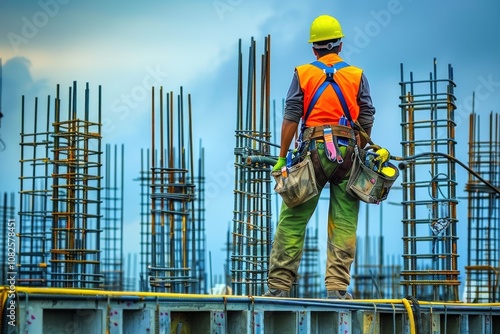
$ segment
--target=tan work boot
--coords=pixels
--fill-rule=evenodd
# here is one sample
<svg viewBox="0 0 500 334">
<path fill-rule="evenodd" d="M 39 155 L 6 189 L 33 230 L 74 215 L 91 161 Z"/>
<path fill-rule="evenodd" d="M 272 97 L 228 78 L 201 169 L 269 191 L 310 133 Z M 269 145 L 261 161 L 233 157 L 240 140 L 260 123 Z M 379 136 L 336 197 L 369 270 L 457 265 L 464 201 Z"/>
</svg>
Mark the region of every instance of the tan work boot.
<svg viewBox="0 0 500 334">
<path fill-rule="evenodd" d="M 330 290 L 328 291 L 327 292 L 327 299 L 334 299 L 351 300 L 353 299 L 352 295 L 348 292 L 344 290 Z"/>
<path fill-rule="evenodd" d="M 290 292 L 288 291 L 277 289 L 270 289 L 262 296 L 267 297 L 290 297 Z"/>
</svg>

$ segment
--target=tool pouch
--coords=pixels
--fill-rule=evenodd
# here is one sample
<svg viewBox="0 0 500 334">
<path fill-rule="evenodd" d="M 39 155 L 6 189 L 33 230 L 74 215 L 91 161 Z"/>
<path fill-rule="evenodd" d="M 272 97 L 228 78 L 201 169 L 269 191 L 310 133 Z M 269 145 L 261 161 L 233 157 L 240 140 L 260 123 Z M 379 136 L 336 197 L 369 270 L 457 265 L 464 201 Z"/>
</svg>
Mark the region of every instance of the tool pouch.
<svg viewBox="0 0 500 334">
<path fill-rule="evenodd" d="M 378 204 L 386 199 L 393 184 L 399 175 L 398 168 L 392 164 L 388 162 L 387 165 L 395 170 L 395 175 L 390 177 L 376 171 L 365 165 L 366 151 L 356 146 L 354 149 L 354 156 L 353 163 L 346 190 L 350 195 L 366 203 L 373 204 Z"/>
<path fill-rule="evenodd" d="M 307 152 L 303 160 L 288 168 L 286 173 L 282 173 L 281 171 L 273 171 L 271 174 L 275 180 L 276 183 L 274 189 L 282 198 L 286 205 L 290 208 L 297 206 L 307 201 L 318 194 L 313 164 L 310 156 L 310 152 Z"/>
</svg>

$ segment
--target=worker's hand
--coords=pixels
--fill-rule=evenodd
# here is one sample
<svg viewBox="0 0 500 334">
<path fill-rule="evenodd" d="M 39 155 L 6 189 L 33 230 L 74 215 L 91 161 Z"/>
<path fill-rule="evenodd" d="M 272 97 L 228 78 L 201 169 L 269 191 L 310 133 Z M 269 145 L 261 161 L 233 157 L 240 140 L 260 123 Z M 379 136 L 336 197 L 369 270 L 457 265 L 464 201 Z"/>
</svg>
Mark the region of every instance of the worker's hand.
<svg viewBox="0 0 500 334">
<path fill-rule="evenodd" d="M 272 170 L 273 171 L 281 171 L 281 168 L 286 165 L 286 158 L 284 157 L 279 157 L 276 164 L 274 166 Z"/>
</svg>

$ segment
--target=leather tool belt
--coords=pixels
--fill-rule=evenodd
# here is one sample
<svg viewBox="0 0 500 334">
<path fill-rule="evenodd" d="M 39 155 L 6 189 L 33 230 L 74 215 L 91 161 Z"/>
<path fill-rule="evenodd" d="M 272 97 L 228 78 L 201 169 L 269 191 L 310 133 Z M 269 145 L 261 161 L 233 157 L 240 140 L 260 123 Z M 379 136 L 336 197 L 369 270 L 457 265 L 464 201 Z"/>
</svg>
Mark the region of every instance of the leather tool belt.
<svg viewBox="0 0 500 334">
<path fill-rule="evenodd" d="M 329 126 L 332 130 L 333 137 L 341 137 L 348 138 L 349 142 L 342 164 L 340 162 L 332 175 L 327 175 L 323 169 L 316 149 L 311 154 L 311 158 L 315 167 L 316 181 L 321 188 L 328 182 L 335 185 L 339 184 L 348 174 L 353 163 L 354 151 L 354 147 L 356 144 L 356 136 L 355 132 L 351 127 L 339 125 L 324 125 L 322 126 L 310 127 L 305 129 L 303 135 L 303 140 L 308 141 L 314 139 L 323 139 L 323 133 L 325 128 Z"/>
<path fill-rule="evenodd" d="M 323 125 L 321 126 L 309 127 L 304 130 L 303 136 L 303 140 L 306 141 L 310 139 L 315 139 L 323 137 L 323 132 L 326 127 L 331 127 L 333 136 L 344 137 L 349 139 L 356 140 L 355 132 L 351 127 L 339 125 Z"/>
</svg>

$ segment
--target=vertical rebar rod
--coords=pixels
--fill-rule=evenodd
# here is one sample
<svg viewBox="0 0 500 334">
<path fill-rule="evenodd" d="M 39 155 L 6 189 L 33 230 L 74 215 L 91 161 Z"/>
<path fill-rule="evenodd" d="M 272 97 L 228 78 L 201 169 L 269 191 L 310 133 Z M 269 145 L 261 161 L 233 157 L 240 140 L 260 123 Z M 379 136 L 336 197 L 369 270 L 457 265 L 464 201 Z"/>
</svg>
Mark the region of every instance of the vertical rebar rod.
<svg viewBox="0 0 500 334">
<path fill-rule="evenodd" d="M 59 224 L 58 216 L 53 213 L 61 210 L 61 206 L 57 200 L 52 200 L 52 213 L 53 217 L 51 231 L 52 248 L 56 249 L 60 247 L 62 240 L 59 240 L 58 228 Z M 61 107 L 60 94 L 60 87 L 58 84 L 56 88 L 55 107 L 53 126 L 53 133 L 57 135 L 60 131 L 60 111 Z M 56 162 L 60 160 L 60 153 L 59 140 L 54 139 L 53 154 L 53 175 L 59 175 L 60 167 Z M 59 193 L 59 178 L 52 178 L 52 199 L 56 199 L 64 195 Z M 54 281 L 57 277 L 57 272 L 61 269 L 56 265 L 51 266 L 51 279 L 49 285 L 54 287 L 59 285 Z M 58 259 L 58 254 L 51 251 L 50 263 L 51 262 Z"/>
<path fill-rule="evenodd" d="M 231 277 L 234 294 L 241 294 L 241 273 L 242 263 L 237 257 L 241 252 L 242 243 L 239 242 L 240 236 L 242 235 L 241 231 L 242 225 L 240 222 L 242 221 L 242 209 L 241 196 L 239 193 L 239 181 L 241 178 L 242 171 L 239 167 L 240 156 L 235 155 L 235 159 L 234 163 L 235 169 L 235 177 L 234 188 L 236 192 L 234 199 L 234 207 L 232 233 L 232 239 L 231 246 L 234 257 L 231 257 L 230 265 L 231 267 Z M 242 46 L 242 42 L 240 38 L 238 45 L 237 93 L 237 104 L 236 129 L 241 129 L 243 124 L 243 73 Z M 236 136 L 236 148 L 243 147 L 242 138 L 241 136 Z"/>
<path fill-rule="evenodd" d="M 121 272 L 124 272 L 123 265 L 123 256 L 124 256 L 123 252 L 124 248 L 123 249 L 124 229 L 124 217 L 125 195 L 125 189 L 124 191 L 125 181 L 124 175 L 125 169 L 124 170 L 125 162 L 125 147 L 122 143 L 121 148 L 121 154 L 120 177 L 120 210 L 119 217 L 120 215 L 119 228 L 119 252 L 117 255 L 120 260 L 121 268 Z M 136 253 L 134 256 L 134 272 L 136 272 L 135 268 L 136 264 Z M 120 281 L 123 282 L 123 276 Z M 133 286 L 136 284 L 132 284 L 129 286 Z M 127 276 L 131 279 L 131 276 Z M 130 260 L 129 265 L 130 267 Z"/>
<path fill-rule="evenodd" d="M 190 263 L 192 264 L 193 276 L 198 283 L 197 287 L 192 287 L 191 292 L 201 292 L 202 285 L 205 281 L 202 276 L 200 268 L 202 257 L 200 257 L 199 249 L 202 248 L 197 244 L 204 238 L 201 233 L 202 223 L 197 214 L 196 209 L 196 204 L 201 204 L 200 197 L 201 188 L 199 183 L 197 191 L 198 195 L 197 197 L 196 195 L 197 201 L 192 201 L 188 204 L 190 209 L 191 217 L 190 225 L 187 229 L 190 233 L 190 252 L 191 258 Z M 195 169 L 193 135 L 193 122 L 192 107 L 191 94 L 187 94 L 188 104 L 188 137 L 189 157 L 190 166 L 189 164 L 190 178 L 189 183 L 194 186 L 196 184 Z M 186 269 L 188 266 L 187 261 L 185 267 Z M 188 259 L 188 255 L 186 253 L 186 260 Z M 202 171 L 198 170 L 198 174 Z"/>
<path fill-rule="evenodd" d="M 160 173 L 160 193 L 164 194 L 165 190 L 165 170 L 163 169 L 165 166 L 165 161 L 164 157 L 165 153 L 164 140 L 164 123 L 163 92 L 163 87 L 160 87 L 159 96 L 160 101 L 159 120 L 160 128 L 159 157 L 160 155 L 159 167 L 161 168 Z M 165 235 L 165 215 L 161 214 L 160 217 L 160 246 L 163 252 L 166 246 Z M 162 267 L 166 267 L 165 256 L 161 256 L 159 260 L 159 265 Z M 160 210 L 165 210 L 165 198 L 162 196 L 160 200 Z"/>
<path fill-rule="evenodd" d="M 101 254 L 99 250 L 101 243 L 101 206 L 102 174 L 102 86 L 98 84 L 97 109 L 97 123 L 93 122 L 88 124 L 92 124 L 92 129 L 97 132 L 87 132 L 88 138 L 93 138 L 93 143 L 97 142 L 97 150 L 93 151 L 92 154 L 95 161 L 94 169 L 95 175 L 94 174 L 95 182 L 95 204 L 96 202 L 95 211 L 95 246 L 97 250 L 95 254 L 95 264 L 92 272 L 97 282 L 102 282 L 102 276 L 100 272 Z"/>
<path fill-rule="evenodd" d="M 151 267 L 148 268 L 148 275 L 154 276 L 155 274 L 151 268 L 158 265 L 157 252 L 161 255 L 162 252 L 158 251 L 157 239 L 155 206 L 155 202 L 153 198 L 153 194 L 155 193 L 155 169 L 156 167 L 155 160 L 155 102 L 154 87 L 152 87 L 151 94 L 151 167 L 150 184 L 151 206 L 151 211 L 150 209 L 151 217 Z M 160 286 L 160 291 L 163 291 Z"/>
<path fill-rule="evenodd" d="M 165 240 L 165 244 L 169 246 L 167 253 L 169 255 L 169 259 L 168 263 L 172 269 L 175 265 L 175 223 L 176 217 L 173 213 L 175 212 L 175 202 L 171 200 L 168 202 L 170 214 L 168 216 L 169 221 L 168 232 L 168 244 Z M 169 93 L 169 120 L 169 125 L 168 132 L 169 130 L 170 139 L 168 149 L 171 159 L 169 159 L 169 169 L 173 171 L 176 165 L 175 157 L 176 157 L 175 151 L 174 138 L 174 98 L 173 93 L 171 90 Z M 169 185 L 168 192 L 173 194 L 175 191 L 174 182 L 175 184 L 175 173 L 171 172 L 168 175 L 168 181 Z M 165 235 L 166 231 L 162 234 Z"/>
</svg>

